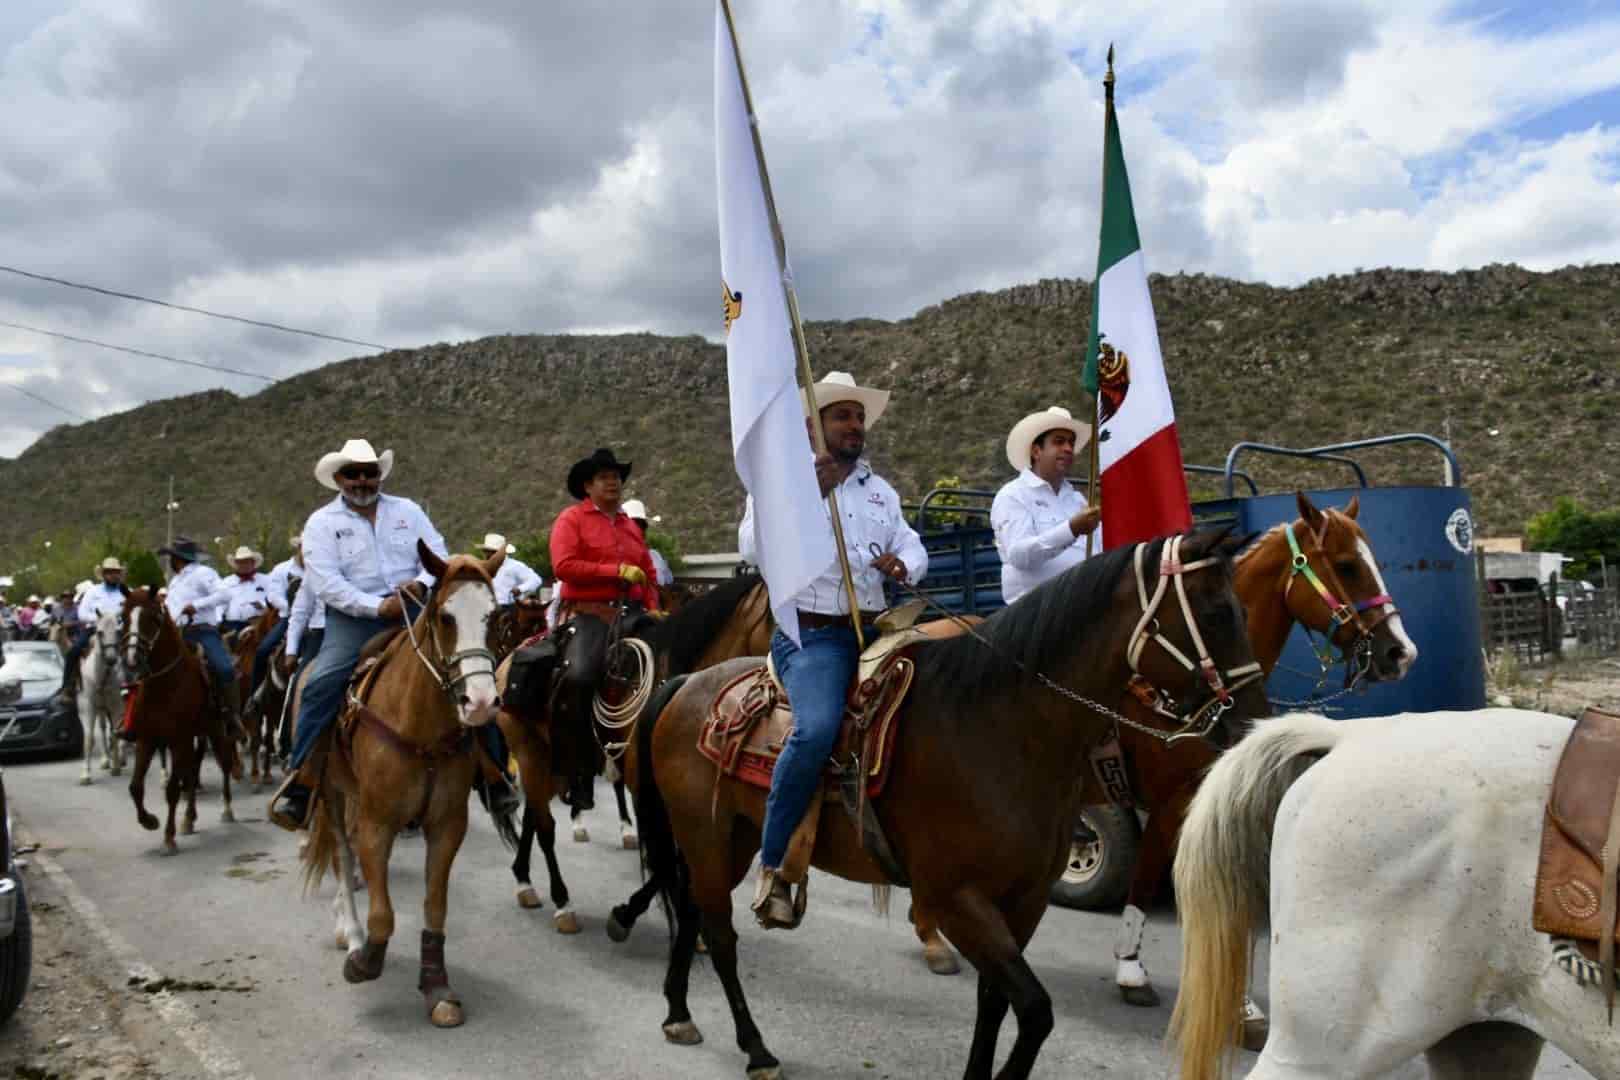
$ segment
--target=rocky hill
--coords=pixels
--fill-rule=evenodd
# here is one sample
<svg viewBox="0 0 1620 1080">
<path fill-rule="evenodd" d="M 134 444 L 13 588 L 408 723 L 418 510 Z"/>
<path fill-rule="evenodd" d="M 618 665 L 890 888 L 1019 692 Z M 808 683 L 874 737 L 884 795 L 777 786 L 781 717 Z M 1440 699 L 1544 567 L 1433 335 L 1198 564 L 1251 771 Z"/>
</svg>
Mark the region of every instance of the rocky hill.
<svg viewBox="0 0 1620 1080">
<path fill-rule="evenodd" d="M 382 354 L 335 363 L 244 398 L 218 391 L 165 400 L 91 423 L 55 428 L 14 460 L 0 461 L 0 573 L 51 537 L 91 531 L 108 519 L 137 519 L 148 540 L 162 539 L 168 476 L 176 475 L 179 532 L 253 542 L 278 555 L 284 537 L 324 495 L 310 472 L 320 454 L 359 434 L 399 455 L 389 489 L 422 500 L 455 546 L 494 528 L 516 537 L 544 529 L 567 500 L 562 481 L 569 463 L 604 444 L 636 462 L 631 486 L 689 552 L 732 548 L 743 494 L 730 464 L 724 348 L 699 338 L 626 335 L 597 337 L 510 336 Z M 1620 503 L 1620 313 L 1620 265 L 1535 273 L 1507 265 L 1449 274 L 1378 269 L 1285 289 L 1200 275 L 1155 276 L 1152 288 L 1188 462 L 1220 464 L 1236 440 L 1310 446 L 1397 432 L 1451 433 L 1484 535 L 1514 533 L 1561 494 L 1603 507 Z M 900 321 L 811 322 L 806 335 L 816 371 L 842 369 L 897 393 L 891 409 L 870 434 L 874 460 L 905 496 L 917 497 L 942 475 L 992 487 L 1006 476 L 1002 441 L 1017 416 L 1054 402 L 1079 407 L 1079 364 L 1091 300 L 1088 282 L 1046 280 L 997 292 L 962 295 Z M 1432 450 L 1390 449 L 1365 455 L 1374 483 L 1438 482 L 1441 462 Z M 1254 460 L 1261 485 L 1335 486 L 1342 473 Z"/>
</svg>

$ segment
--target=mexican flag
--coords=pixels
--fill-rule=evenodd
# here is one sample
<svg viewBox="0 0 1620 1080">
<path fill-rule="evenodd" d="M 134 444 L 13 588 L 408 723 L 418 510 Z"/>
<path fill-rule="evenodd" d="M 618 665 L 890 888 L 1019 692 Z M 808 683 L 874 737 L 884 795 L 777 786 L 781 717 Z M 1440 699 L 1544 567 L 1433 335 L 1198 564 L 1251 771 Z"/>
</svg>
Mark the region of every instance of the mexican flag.
<svg viewBox="0 0 1620 1080">
<path fill-rule="evenodd" d="M 1098 267 L 1083 383 L 1087 391 L 1097 396 L 1098 411 L 1095 435 L 1099 455 L 1102 532 L 1109 549 L 1188 529 L 1192 519 L 1173 407 L 1160 348 L 1111 91 L 1106 110 L 1103 205 Z"/>
</svg>

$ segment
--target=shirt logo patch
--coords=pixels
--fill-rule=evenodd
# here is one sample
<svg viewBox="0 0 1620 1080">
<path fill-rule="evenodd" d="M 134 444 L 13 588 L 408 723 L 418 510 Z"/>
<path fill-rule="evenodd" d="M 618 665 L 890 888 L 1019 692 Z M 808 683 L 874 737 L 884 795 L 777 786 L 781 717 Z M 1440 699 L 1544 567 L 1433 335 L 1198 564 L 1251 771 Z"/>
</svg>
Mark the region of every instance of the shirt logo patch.
<svg viewBox="0 0 1620 1080">
<path fill-rule="evenodd" d="M 340 539 L 348 538 L 354 534 L 352 529 L 347 527 L 336 529 L 335 538 Z"/>
<path fill-rule="evenodd" d="M 868 495 L 868 503 L 880 506 L 884 505 L 884 500 L 881 494 L 877 492 L 874 492 Z"/>
</svg>

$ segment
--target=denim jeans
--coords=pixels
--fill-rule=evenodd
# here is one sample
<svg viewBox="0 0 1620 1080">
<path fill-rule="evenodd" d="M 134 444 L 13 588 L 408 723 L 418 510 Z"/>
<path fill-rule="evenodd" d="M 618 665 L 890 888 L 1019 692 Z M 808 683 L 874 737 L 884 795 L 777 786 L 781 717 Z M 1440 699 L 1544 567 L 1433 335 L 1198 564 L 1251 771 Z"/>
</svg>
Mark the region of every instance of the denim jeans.
<svg viewBox="0 0 1620 1080">
<path fill-rule="evenodd" d="M 228 685 L 234 678 L 234 670 L 231 658 L 225 647 L 217 627 L 210 625 L 194 625 L 183 628 L 182 637 L 186 643 L 201 645 L 208 667 L 217 680 L 220 687 Z"/>
<path fill-rule="evenodd" d="M 278 733 L 278 751 L 284 755 L 289 755 L 291 751 L 293 722 L 291 697 L 299 675 L 318 656 L 324 636 L 324 628 L 306 629 L 301 639 L 294 669 L 287 683 L 288 699 L 285 703 Z"/>
<path fill-rule="evenodd" d="M 774 769 L 764 825 L 761 858 L 764 866 L 779 869 L 789 843 L 812 798 L 839 736 L 848 689 L 856 671 L 859 651 L 852 625 L 843 625 L 801 630 L 801 645 L 796 647 L 784 633 L 776 630 L 771 641 L 771 654 L 794 714 L 794 726 Z"/>
<path fill-rule="evenodd" d="M 368 639 L 393 625 L 386 620 L 351 616 L 329 607 L 320 649 L 304 687 L 295 728 L 295 738 L 290 767 L 296 769 L 306 760 L 319 738 L 336 719 L 349 678 L 358 663 L 360 651 Z"/>
<path fill-rule="evenodd" d="M 286 617 L 278 620 L 269 632 L 256 648 L 250 685 L 250 692 L 257 689 L 264 677 L 265 669 L 271 655 L 284 638 L 288 623 Z"/>
<path fill-rule="evenodd" d="M 64 686 L 67 678 L 76 676 L 76 669 L 86 650 L 88 644 L 97 629 L 94 623 L 81 625 L 73 631 L 70 647 L 64 659 Z"/>
</svg>

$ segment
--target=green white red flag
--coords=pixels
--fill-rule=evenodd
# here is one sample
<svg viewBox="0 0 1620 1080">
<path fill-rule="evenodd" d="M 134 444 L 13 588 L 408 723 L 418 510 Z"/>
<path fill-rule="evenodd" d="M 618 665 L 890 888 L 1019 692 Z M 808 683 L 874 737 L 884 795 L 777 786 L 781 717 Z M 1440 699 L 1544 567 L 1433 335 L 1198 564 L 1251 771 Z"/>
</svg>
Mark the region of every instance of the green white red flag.
<svg viewBox="0 0 1620 1080">
<path fill-rule="evenodd" d="M 1160 347 L 1111 92 L 1106 107 L 1103 206 L 1097 278 L 1093 292 L 1092 324 L 1083 378 L 1085 389 L 1098 397 L 1097 427 L 1103 536 L 1107 549 L 1185 530 L 1191 523 L 1191 513 L 1173 407 Z"/>
</svg>

